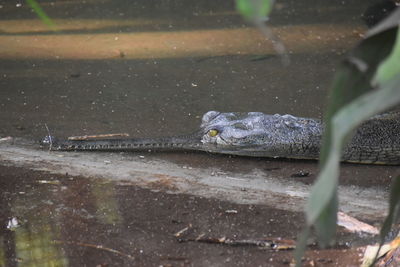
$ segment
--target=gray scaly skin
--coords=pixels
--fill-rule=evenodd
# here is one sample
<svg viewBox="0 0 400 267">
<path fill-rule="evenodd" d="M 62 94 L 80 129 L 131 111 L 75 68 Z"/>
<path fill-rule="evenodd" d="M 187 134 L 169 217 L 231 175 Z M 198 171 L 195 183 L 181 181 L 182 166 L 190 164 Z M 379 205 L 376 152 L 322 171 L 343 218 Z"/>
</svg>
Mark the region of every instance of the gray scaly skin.
<svg viewBox="0 0 400 267">
<path fill-rule="evenodd" d="M 190 135 L 158 138 L 118 139 L 84 140 L 66 140 L 60 141 L 48 136 L 41 142 L 48 145 L 51 139 L 51 149 L 67 151 L 131 151 L 162 150 L 166 151 L 189 150 L 204 151 L 235 155 L 280 158 L 313 159 L 318 159 L 319 155 L 323 125 L 320 120 L 316 119 L 295 117 L 291 115 L 267 115 L 259 112 L 239 113 L 222 113 L 215 111 L 209 111 L 203 117 L 202 122 L 198 131 Z M 354 136 L 344 150 L 342 161 L 359 163 L 400 165 L 400 117 L 398 113 L 389 113 L 373 117 L 358 128 Z"/>
</svg>

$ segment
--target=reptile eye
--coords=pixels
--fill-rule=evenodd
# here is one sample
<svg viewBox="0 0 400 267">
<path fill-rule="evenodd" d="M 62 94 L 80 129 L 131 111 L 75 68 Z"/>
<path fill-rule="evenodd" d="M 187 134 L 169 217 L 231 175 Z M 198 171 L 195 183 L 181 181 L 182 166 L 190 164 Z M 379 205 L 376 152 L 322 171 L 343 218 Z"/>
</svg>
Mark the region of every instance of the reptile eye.
<svg viewBox="0 0 400 267">
<path fill-rule="evenodd" d="M 219 132 L 217 131 L 219 130 L 213 129 L 212 129 L 208 131 L 208 135 L 211 137 L 213 137 L 217 136 Z"/>
</svg>

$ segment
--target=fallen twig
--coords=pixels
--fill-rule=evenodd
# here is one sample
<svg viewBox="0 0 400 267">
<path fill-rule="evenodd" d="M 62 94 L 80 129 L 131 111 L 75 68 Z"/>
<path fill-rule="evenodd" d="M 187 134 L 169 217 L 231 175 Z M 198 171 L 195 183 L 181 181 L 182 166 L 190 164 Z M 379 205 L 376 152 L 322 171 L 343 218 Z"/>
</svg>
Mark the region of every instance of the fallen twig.
<svg viewBox="0 0 400 267">
<path fill-rule="evenodd" d="M 97 139 L 113 137 L 129 137 L 129 134 L 127 133 L 117 133 L 113 134 L 107 134 L 93 135 L 75 136 L 68 137 L 68 140 L 84 140 Z"/>
<path fill-rule="evenodd" d="M 64 244 L 80 246 L 85 247 L 93 248 L 101 250 L 106 251 L 122 256 L 126 257 L 132 260 L 136 259 L 135 258 L 134 256 L 127 254 L 124 253 L 114 249 L 102 246 L 103 245 L 98 245 L 86 243 L 71 241 L 54 240 L 53 242 L 60 244 Z"/>
<path fill-rule="evenodd" d="M 179 242 L 198 242 L 218 244 L 222 244 L 232 246 L 253 246 L 275 250 L 291 250 L 295 248 L 296 241 L 292 240 L 287 240 L 278 238 L 274 239 L 273 238 L 267 239 L 232 239 L 225 237 L 218 238 L 212 237 L 206 237 L 204 233 L 195 238 L 178 239 Z"/>
<path fill-rule="evenodd" d="M 189 224 L 188 226 L 182 229 L 174 234 L 175 237 L 180 237 L 190 229 L 192 228 L 192 224 Z"/>
</svg>

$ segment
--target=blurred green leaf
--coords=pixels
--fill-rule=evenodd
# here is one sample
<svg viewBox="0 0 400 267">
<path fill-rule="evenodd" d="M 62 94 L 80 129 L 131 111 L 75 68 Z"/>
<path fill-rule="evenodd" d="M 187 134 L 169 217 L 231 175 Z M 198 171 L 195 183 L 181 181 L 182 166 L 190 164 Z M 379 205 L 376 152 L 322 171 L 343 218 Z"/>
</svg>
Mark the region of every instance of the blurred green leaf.
<svg viewBox="0 0 400 267">
<path fill-rule="evenodd" d="M 271 12 L 273 4 L 273 0 L 236 0 L 236 8 L 239 13 L 245 18 L 251 21 L 258 21 L 265 20 Z"/>
<path fill-rule="evenodd" d="M 373 83 L 379 85 L 383 86 L 386 82 L 388 82 L 400 73 L 400 30 L 398 30 L 397 36 L 396 43 L 390 55 L 379 67 L 373 80 Z"/>
<path fill-rule="evenodd" d="M 333 199 L 328 202 L 328 206 L 323 210 L 317 219 L 315 223 L 315 229 L 319 238 L 319 242 L 322 246 L 326 246 L 330 244 L 334 235 L 336 231 L 336 227 L 337 215 L 338 205 L 337 192 L 333 195 Z"/>
<path fill-rule="evenodd" d="M 400 202 L 400 176 L 399 176 L 395 178 L 391 187 L 390 199 L 389 206 L 389 211 L 387 216 L 382 226 L 380 234 L 380 246 L 384 245 L 385 239 L 389 233 L 393 224 L 397 222 L 399 220 Z"/>
<path fill-rule="evenodd" d="M 307 224 L 306 228 L 310 229 L 314 225 L 317 231 L 319 241 L 322 246 L 327 245 L 333 237 L 336 228 L 337 198 L 337 190 L 339 171 L 339 162 L 346 142 L 356 128 L 364 121 L 376 114 L 384 111 L 400 102 L 400 45 L 398 29 L 400 18 L 400 8 L 386 20 L 368 32 L 365 39 L 348 55 L 335 76 L 332 87 L 332 94 L 325 118 L 326 123 L 320 162 L 321 172 L 311 192 L 306 209 Z M 299 267 L 301 251 L 305 251 L 304 240 L 300 240 L 296 253 L 296 261 Z"/>
<path fill-rule="evenodd" d="M 57 29 L 56 25 L 36 1 L 37 0 L 26 0 L 26 1 L 28 4 L 34 11 L 37 15 L 42 21 L 45 24 L 52 30 L 55 31 L 57 31 Z"/>
<path fill-rule="evenodd" d="M 302 232 L 298 235 L 296 244 L 296 248 L 294 252 L 294 257 L 296 265 L 296 267 L 301 266 L 301 261 L 306 249 L 307 245 L 308 238 L 310 234 L 311 228 L 312 227 L 305 227 Z"/>
<path fill-rule="evenodd" d="M 239 13 L 246 19 L 254 24 L 267 39 L 270 40 L 273 47 L 275 51 L 280 57 L 283 65 L 285 66 L 289 65 L 290 61 L 287 51 L 283 43 L 278 36 L 273 33 L 273 32 L 266 24 L 268 17 L 272 10 L 273 6 L 274 0 L 236 0 L 236 8 Z M 265 59 L 268 55 L 261 56 Z"/>
<path fill-rule="evenodd" d="M 367 249 L 364 254 L 363 262 L 361 266 L 364 267 L 368 267 L 372 266 L 376 263 L 377 259 L 385 255 L 389 251 L 393 249 L 391 242 L 385 245 L 384 246 L 385 240 L 388 236 L 391 230 L 392 225 L 398 222 L 399 218 L 400 204 L 400 175 L 393 180 L 391 188 L 389 204 L 389 211 L 387 216 L 382 226 L 380 233 L 380 242 L 378 246 L 371 246 L 369 250 Z"/>
</svg>

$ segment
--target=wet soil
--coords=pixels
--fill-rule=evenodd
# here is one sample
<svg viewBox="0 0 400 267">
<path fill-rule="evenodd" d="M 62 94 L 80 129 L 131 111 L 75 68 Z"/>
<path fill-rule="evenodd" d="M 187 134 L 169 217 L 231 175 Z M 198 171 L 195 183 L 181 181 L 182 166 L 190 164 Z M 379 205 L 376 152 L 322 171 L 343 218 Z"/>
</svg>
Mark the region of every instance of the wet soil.
<svg viewBox="0 0 400 267">
<path fill-rule="evenodd" d="M 173 235 L 191 224 L 191 230 L 182 234 L 181 239 L 195 238 L 202 235 L 212 238 L 251 239 L 272 238 L 295 239 L 302 226 L 303 216 L 301 212 L 288 212 L 261 205 L 240 205 L 214 199 L 210 199 L 182 194 L 177 195 L 143 189 L 125 183 L 65 175 L 53 175 L 46 173 L 18 168 L 1 166 L 0 178 L 1 213 L 0 217 L 2 242 L 0 246 L 5 256 L 0 262 L 0 266 L 17 266 L 21 265 L 42 266 L 53 263 L 59 266 L 246 266 L 288 266 L 292 259 L 292 251 L 275 251 L 270 248 L 261 248 L 249 246 L 233 246 L 195 242 L 181 242 Z M 305 259 L 305 266 L 358 266 L 360 250 L 343 247 L 329 250 L 310 250 Z"/>
</svg>

